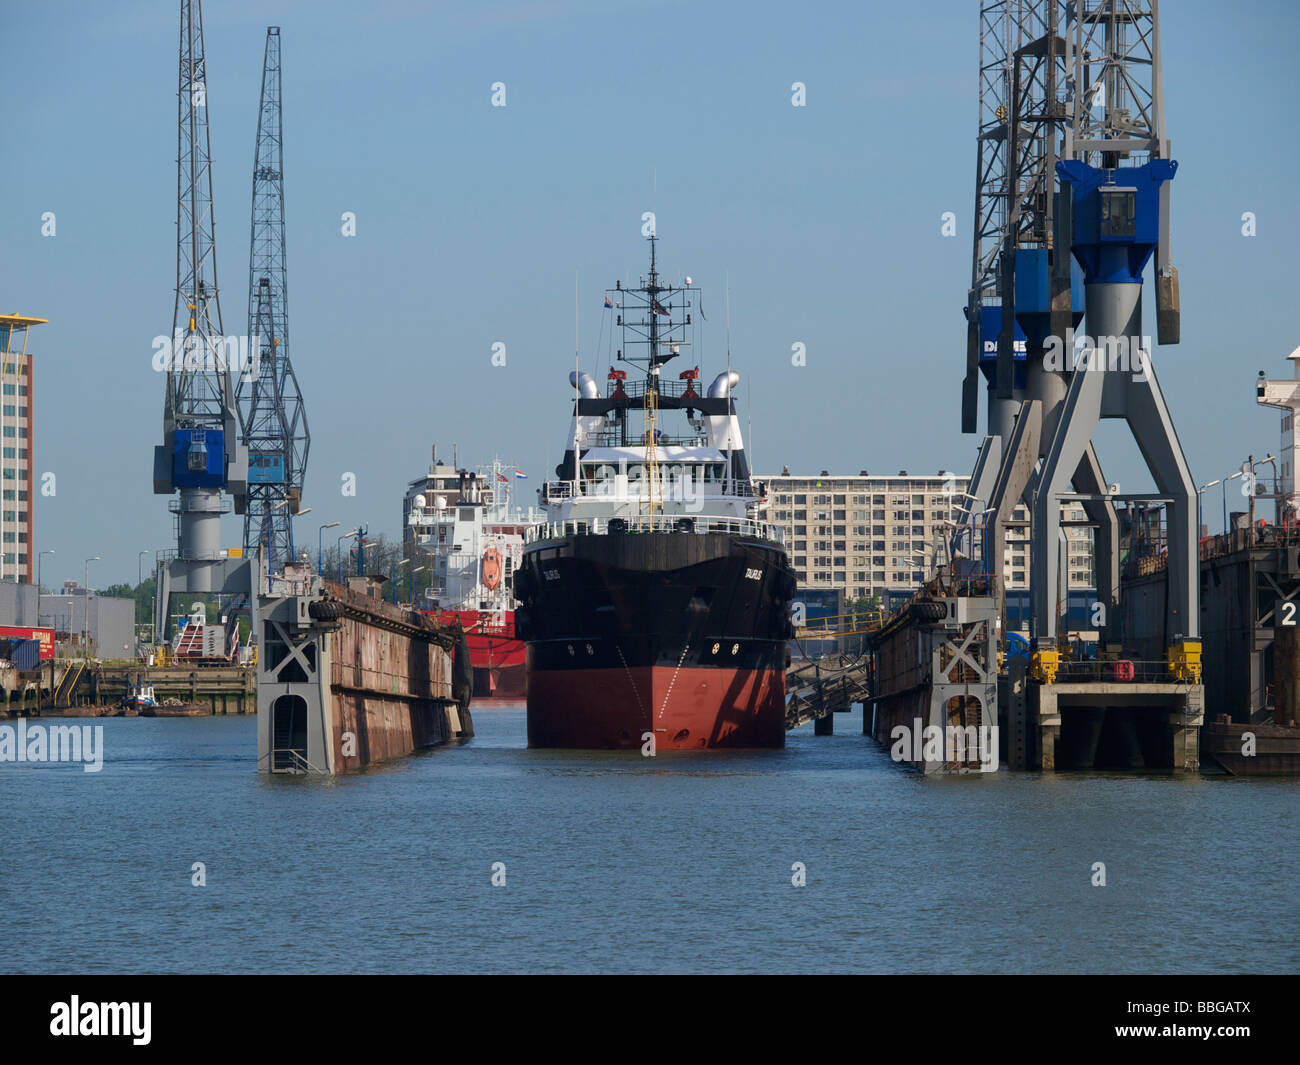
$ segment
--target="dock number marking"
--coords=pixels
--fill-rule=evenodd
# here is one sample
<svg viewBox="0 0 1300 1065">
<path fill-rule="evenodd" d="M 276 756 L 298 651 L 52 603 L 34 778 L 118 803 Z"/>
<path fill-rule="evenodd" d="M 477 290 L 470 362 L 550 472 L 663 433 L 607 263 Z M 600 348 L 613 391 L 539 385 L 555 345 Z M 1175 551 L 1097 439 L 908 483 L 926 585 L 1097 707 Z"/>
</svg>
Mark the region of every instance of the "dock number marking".
<svg viewBox="0 0 1300 1065">
<path fill-rule="evenodd" d="M 1297 603 L 1289 601 L 1285 601 L 1280 604 L 1281 608 L 1281 617 L 1280 624 L 1284 626 L 1293 626 L 1297 625 L 1296 616 Z"/>
<path fill-rule="evenodd" d="M 745 575 L 746 579 L 755 580 L 760 580 L 762 573 L 761 568 L 747 568 Z"/>
</svg>

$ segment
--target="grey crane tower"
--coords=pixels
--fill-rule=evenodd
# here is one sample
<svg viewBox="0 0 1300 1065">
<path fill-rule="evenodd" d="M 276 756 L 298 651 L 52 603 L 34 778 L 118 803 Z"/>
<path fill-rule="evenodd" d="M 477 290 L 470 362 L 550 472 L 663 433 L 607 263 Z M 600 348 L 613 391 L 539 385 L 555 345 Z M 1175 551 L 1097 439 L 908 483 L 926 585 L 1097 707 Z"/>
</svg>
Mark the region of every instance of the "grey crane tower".
<svg viewBox="0 0 1300 1065">
<path fill-rule="evenodd" d="M 1155 252 L 1158 335 L 1163 344 L 1178 343 L 1177 275 L 1169 263 L 1169 184 L 1175 170 L 1164 129 L 1158 0 L 1046 0 L 1053 22 L 1063 13 L 1060 64 L 1065 82 L 1045 97 L 1062 129 L 1061 157 L 1053 168 L 1061 186 L 1057 195 L 1048 169 L 1040 201 L 1058 204 L 1051 247 L 1015 257 L 1015 318 L 1026 334 L 1026 392 L 1007 443 L 989 509 L 1003 510 L 1022 498 L 1029 504 L 1035 675 L 1050 684 L 1058 662 L 1056 643 L 1064 596 L 1059 586 L 1060 505 L 1068 499 L 1083 502 L 1093 518 L 1119 499 L 1167 506 L 1169 599 L 1164 631 L 1171 672 L 1180 680 L 1199 680 L 1199 622 L 1194 487 L 1141 330 L 1142 273 Z M 1092 439 L 1101 417 L 1126 419 L 1159 491 L 1121 497 L 1106 488 L 1092 453 Z M 1118 548 L 1113 536 L 1098 536 L 1097 557 L 1099 599 L 1115 598 Z M 1080 307 L 1065 248 L 1083 270 L 1087 334 L 1076 359 L 1073 329 Z"/>
<path fill-rule="evenodd" d="M 250 551 L 264 545 L 270 570 L 277 573 L 294 557 L 293 516 L 299 512 L 310 438 L 302 395 L 290 360 L 287 307 L 287 282 L 284 202 L 280 30 L 267 27 L 252 189 L 248 322 L 248 335 L 252 359 L 250 371 L 239 374 L 237 400 L 249 462 L 247 495 L 236 499 L 236 509 L 244 514 L 244 547 Z"/>
<path fill-rule="evenodd" d="M 1007 222 L 1007 141 L 1010 83 L 1009 50 L 1015 29 L 1013 0 L 982 0 L 980 18 L 979 111 L 972 267 L 972 279 L 965 311 L 967 323 L 967 363 L 962 396 L 962 432 L 974 433 L 977 427 L 978 391 L 983 351 L 981 322 L 984 306 L 995 306 L 1001 298 L 998 264 Z M 989 411 L 989 437 L 1009 434 L 1014 411 L 995 411 L 991 393 Z M 986 445 L 981 450 L 981 465 L 985 464 Z M 1000 456 L 992 459 L 993 471 L 997 468 Z M 984 494 L 973 488 L 971 493 L 984 499 Z M 997 383 L 990 380 L 991 391 Z"/>
<path fill-rule="evenodd" d="M 968 302 L 968 367 L 963 399 L 963 429 L 972 431 L 975 410 L 971 376 L 982 369 L 988 378 L 988 427 L 970 483 L 970 527 L 981 521 L 983 538 L 975 537 L 990 572 L 1000 572 L 1013 513 L 1018 503 L 1032 504 L 1026 491 L 1033 468 L 1050 438 L 1052 403 L 1025 403 L 1026 397 L 1057 399 L 1064 388 L 1061 376 L 1043 373 L 1042 342 L 1049 333 L 1063 334 L 1079 323 L 1083 308 L 1081 275 L 1070 259 L 1067 215 L 1058 199 L 1055 170 L 1069 117 L 1064 99 L 1069 84 L 1068 43 L 1060 33 L 1064 6 L 1059 0 L 1021 0 L 1013 3 L 987 4 L 981 20 L 981 87 L 980 176 L 976 192 L 977 217 L 982 217 L 990 200 L 1001 203 L 1001 224 L 977 233 L 974 278 Z M 1106 485 L 1094 448 L 1089 444 L 1072 474 L 1073 486 L 1082 494 L 1088 524 L 1094 527 L 1099 558 L 1112 560 L 1119 527 L 1113 504 L 1104 498 Z M 1113 606 L 1118 578 L 1117 563 L 1098 565 L 1098 600 Z M 1020 463 L 1005 462 L 1015 432 Z M 1000 146 L 989 164 L 984 163 L 990 141 Z"/>
<path fill-rule="evenodd" d="M 238 338 L 225 337 L 219 303 L 215 251 L 207 82 L 200 0 L 181 0 L 178 109 L 177 272 L 172 336 L 166 373 L 162 444 L 154 449 L 154 493 L 176 496 L 169 508 L 176 516 L 177 547 L 175 559 L 159 569 L 156 633 L 166 638 L 168 598 L 172 592 L 202 593 L 227 591 L 236 570 L 244 570 L 238 581 L 247 592 L 247 560 L 228 559 L 220 546 L 220 517 L 230 509 L 222 492 L 240 495 L 246 490 L 247 452 L 240 442 L 231 370 L 242 360 Z"/>
</svg>

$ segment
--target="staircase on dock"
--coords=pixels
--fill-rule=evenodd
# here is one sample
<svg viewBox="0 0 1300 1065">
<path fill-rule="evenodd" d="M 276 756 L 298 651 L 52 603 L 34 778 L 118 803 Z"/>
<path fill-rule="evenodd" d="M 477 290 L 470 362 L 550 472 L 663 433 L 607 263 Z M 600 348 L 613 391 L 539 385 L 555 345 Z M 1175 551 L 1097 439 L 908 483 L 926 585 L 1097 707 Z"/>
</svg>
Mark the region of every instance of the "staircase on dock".
<svg viewBox="0 0 1300 1065">
<path fill-rule="evenodd" d="M 866 656 L 840 656 L 833 659 L 812 662 L 788 672 L 786 682 L 789 699 L 786 710 L 786 730 L 797 728 L 810 720 L 816 720 L 821 732 L 823 720 L 829 724 L 831 714 L 850 711 L 855 703 L 864 703 L 870 694 L 870 659 Z"/>
<path fill-rule="evenodd" d="M 86 665 L 84 660 L 77 660 L 68 664 L 61 680 L 56 689 L 54 699 L 54 707 L 69 707 L 72 694 L 76 689 Z"/>
</svg>

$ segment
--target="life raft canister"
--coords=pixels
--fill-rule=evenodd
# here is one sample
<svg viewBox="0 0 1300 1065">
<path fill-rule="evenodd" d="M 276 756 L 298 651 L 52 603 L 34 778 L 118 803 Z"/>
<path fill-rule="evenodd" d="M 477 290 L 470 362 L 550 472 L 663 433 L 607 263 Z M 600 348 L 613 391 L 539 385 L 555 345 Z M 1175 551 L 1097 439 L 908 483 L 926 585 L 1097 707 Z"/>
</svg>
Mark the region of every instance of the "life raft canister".
<svg viewBox="0 0 1300 1065">
<path fill-rule="evenodd" d="M 499 550 L 494 547 L 489 547 L 484 553 L 482 560 L 482 580 L 485 587 L 490 591 L 495 591 L 501 582 L 502 570 L 502 559 Z"/>
</svg>

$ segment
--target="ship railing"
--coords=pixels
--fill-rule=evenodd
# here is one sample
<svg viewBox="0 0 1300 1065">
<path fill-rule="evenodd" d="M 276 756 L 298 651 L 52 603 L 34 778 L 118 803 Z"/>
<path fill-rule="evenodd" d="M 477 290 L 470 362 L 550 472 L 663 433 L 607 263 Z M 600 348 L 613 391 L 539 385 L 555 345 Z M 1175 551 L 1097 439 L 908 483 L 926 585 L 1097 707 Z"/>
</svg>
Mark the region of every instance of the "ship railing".
<svg viewBox="0 0 1300 1065">
<path fill-rule="evenodd" d="M 588 446 L 603 447 L 644 447 L 648 442 L 644 432 L 634 439 L 630 439 L 620 428 L 602 430 L 586 434 L 584 439 Z M 655 444 L 659 447 L 703 447 L 707 445 L 707 438 L 701 433 L 672 435 L 656 429 Z"/>
<path fill-rule="evenodd" d="M 610 478 L 590 478 L 581 485 L 571 479 L 544 482 L 541 497 L 543 503 L 552 503 L 563 499 L 582 498 L 602 499 L 614 497 L 616 482 Z M 750 499 L 757 498 L 756 491 L 749 481 L 742 479 L 701 480 L 696 476 L 690 489 L 694 498 L 729 498 Z M 660 491 L 669 497 L 678 498 L 675 494 L 684 492 L 688 489 L 679 487 L 677 479 L 669 472 L 662 472 L 657 481 Z M 641 487 L 646 482 L 634 476 L 629 481 L 627 490 L 635 501 L 639 490 L 644 495 Z M 665 462 L 660 467 L 671 468 L 676 464 Z M 620 493 L 618 498 L 627 498 Z"/>
<path fill-rule="evenodd" d="M 1115 683 L 1169 683 L 1176 680 L 1167 661 L 1121 658 L 1093 658 L 1061 657 L 1056 678 L 1057 683 L 1076 681 Z"/>
<path fill-rule="evenodd" d="M 525 543 L 531 543 L 562 538 L 573 535 L 591 535 L 665 533 L 671 532 L 700 534 L 719 533 L 747 536 L 784 545 L 784 530 L 778 526 L 755 520 L 678 514 L 656 514 L 543 523 L 533 526 L 526 532 Z"/>
<path fill-rule="evenodd" d="M 684 397 L 689 389 L 699 398 L 704 398 L 698 387 L 699 381 L 691 382 L 661 378 L 656 389 L 658 395 L 677 398 Z M 625 380 L 621 382 L 606 381 L 606 398 L 619 394 L 619 383 L 623 394 L 629 398 L 638 398 L 645 395 L 647 388 L 645 380 Z"/>
<path fill-rule="evenodd" d="M 576 482 L 571 480 L 554 481 L 544 482 L 542 492 L 542 501 L 552 501 L 577 497 L 578 493 Z"/>
</svg>

